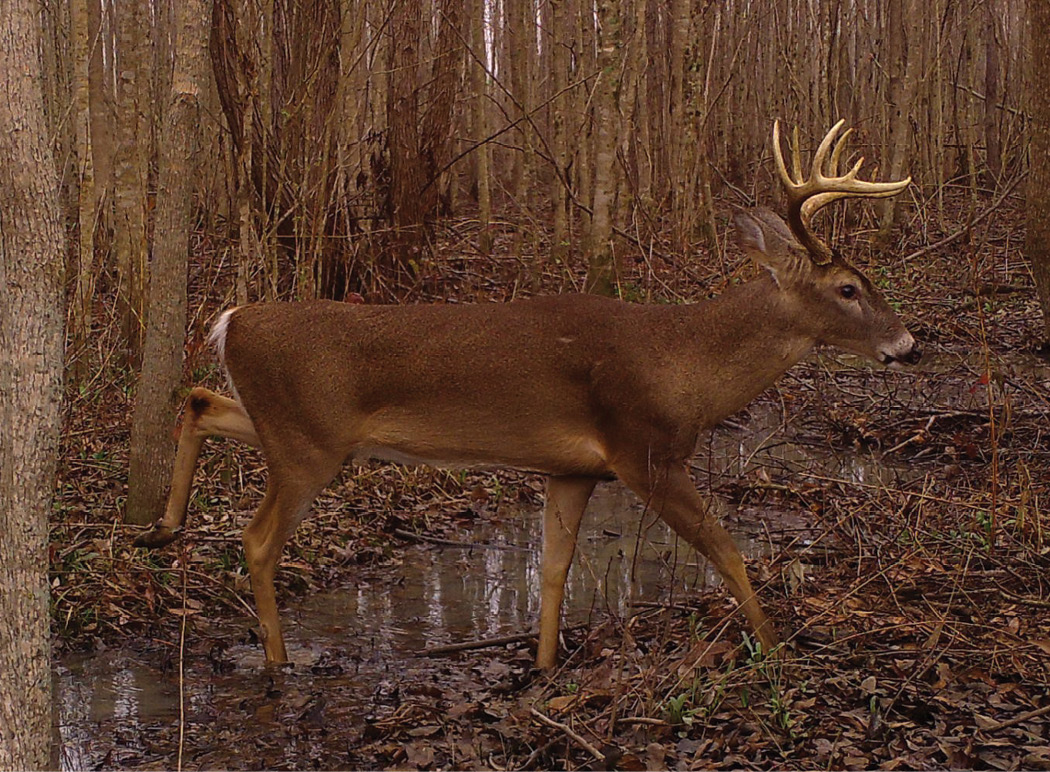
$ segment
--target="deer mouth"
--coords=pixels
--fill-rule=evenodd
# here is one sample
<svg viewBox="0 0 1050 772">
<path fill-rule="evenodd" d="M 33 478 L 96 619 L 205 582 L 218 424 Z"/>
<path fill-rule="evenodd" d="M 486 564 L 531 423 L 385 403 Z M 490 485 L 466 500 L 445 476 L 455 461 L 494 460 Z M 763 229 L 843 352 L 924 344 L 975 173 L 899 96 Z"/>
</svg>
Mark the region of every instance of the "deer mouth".
<svg viewBox="0 0 1050 772">
<path fill-rule="evenodd" d="M 922 356 L 922 351 L 919 345 L 916 343 L 911 346 L 909 350 L 901 355 L 897 355 L 886 352 L 882 352 L 879 357 L 880 362 L 891 369 L 901 369 L 905 366 L 918 364 Z"/>
</svg>

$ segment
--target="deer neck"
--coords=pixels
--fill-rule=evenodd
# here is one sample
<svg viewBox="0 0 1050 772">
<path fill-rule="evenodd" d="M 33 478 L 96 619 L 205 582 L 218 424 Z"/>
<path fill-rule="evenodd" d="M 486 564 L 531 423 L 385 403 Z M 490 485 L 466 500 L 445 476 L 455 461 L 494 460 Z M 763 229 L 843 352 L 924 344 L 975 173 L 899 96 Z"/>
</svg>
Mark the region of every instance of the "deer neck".
<svg viewBox="0 0 1050 772">
<path fill-rule="evenodd" d="M 691 339 L 700 345 L 700 356 L 696 364 L 695 383 L 705 385 L 699 399 L 702 424 L 712 426 L 741 409 L 774 383 L 779 377 L 812 350 L 816 340 L 812 332 L 800 325 L 798 313 L 791 295 L 780 290 L 768 274 L 727 291 L 717 298 L 691 307 Z"/>
</svg>

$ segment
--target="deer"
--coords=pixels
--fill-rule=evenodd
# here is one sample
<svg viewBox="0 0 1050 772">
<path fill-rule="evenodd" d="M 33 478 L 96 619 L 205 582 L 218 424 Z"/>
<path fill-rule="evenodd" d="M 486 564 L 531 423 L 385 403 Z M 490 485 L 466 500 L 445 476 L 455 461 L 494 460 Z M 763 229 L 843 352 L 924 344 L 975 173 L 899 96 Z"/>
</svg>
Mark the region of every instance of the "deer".
<svg viewBox="0 0 1050 772">
<path fill-rule="evenodd" d="M 818 345 L 836 346 L 892 368 L 919 362 L 921 348 L 871 282 L 814 232 L 811 218 L 831 202 L 848 197 L 881 198 L 898 195 L 912 180 L 878 182 L 859 179 L 863 158 L 841 176 L 838 165 L 851 130 L 836 122 L 815 150 L 808 179 L 803 176 L 797 129 L 792 144 L 792 172 L 784 162 L 778 120 L 773 127 L 773 155 L 788 203 L 787 221 L 765 208 L 738 211 L 734 219 L 737 242 L 762 269 L 758 276 L 699 303 L 671 305 L 636 304 L 597 295 L 567 294 L 479 304 L 368 305 L 323 301 L 261 303 L 232 308 L 221 313 L 209 337 L 229 380 L 233 398 L 197 386 L 186 398 L 168 500 L 163 514 L 134 544 L 155 549 L 174 541 L 183 530 L 194 472 L 205 439 L 223 436 L 261 449 L 269 472 L 265 495 L 242 536 L 267 666 L 288 661 L 273 583 L 281 553 L 320 492 L 356 457 L 458 468 L 511 468 L 545 476 L 537 669 L 556 666 L 564 588 L 584 510 L 598 481 L 617 478 L 714 565 L 764 651 L 773 652 L 781 640 L 756 597 L 738 547 L 694 484 L 687 467 L 702 435 L 750 403 Z"/>
</svg>

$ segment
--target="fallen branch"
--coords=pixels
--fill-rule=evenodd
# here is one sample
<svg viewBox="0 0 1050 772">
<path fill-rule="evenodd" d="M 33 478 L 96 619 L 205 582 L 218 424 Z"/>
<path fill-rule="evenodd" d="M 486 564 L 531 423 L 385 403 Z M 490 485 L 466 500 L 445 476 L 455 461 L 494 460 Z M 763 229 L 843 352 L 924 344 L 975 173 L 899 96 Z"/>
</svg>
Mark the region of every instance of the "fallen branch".
<svg viewBox="0 0 1050 772">
<path fill-rule="evenodd" d="M 1028 172 L 1024 171 L 1013 180 L 999 197 L 988 208 L 968 222 L 962 228 L 937 242 L 928 245 L 904 257 L 902 262 L 907 262 L 952 243 L 970 232 L 972 228 L 982 221 L 997 209 L 1008 197 L 1022 180 L 1027 176 Z"/>
<path fill-rule="evenodd" d="M 536 718 L 546 725 L 559 729 L 566 735 L 600 762 L 605 762 L 606 758 L 605 754 L 595 747 L 584 738 L 567 725 L 556 721 L 543 714 L 534 708 L 530 708 L 530 713 Z"/>
<path fill-rule="evenodd" d="M 512 551 L 533 552 L 532 548 L 506 544 L 498 544 L 483 542 L 466 542 L 450 540 L 442 538 L 423 535 L 404 529 L 396 529 L 392 532 L 401 538 L 444 546 L 471 549 L 476 548 Z"/>
<path fill-rule="evenodd" d="M 1008 720 L 999 722 L 986 727 L 984 727 L 984 731 L 995 731 L 1022 723 L 1031 719 L 1040 717 L 1044 715 L 1050 714 L 1050 704 L 1045 706 L 1023 713 Z"/>
<path fill-rule="evenodd" d="M 525 641 L 537 637 L 538 633 L 530 632 L 485 639 L 480 639 L 427 648 L 419 652 L 419 656 L 436 656 L 463 651 L 487 648 Z"/>
</svg>

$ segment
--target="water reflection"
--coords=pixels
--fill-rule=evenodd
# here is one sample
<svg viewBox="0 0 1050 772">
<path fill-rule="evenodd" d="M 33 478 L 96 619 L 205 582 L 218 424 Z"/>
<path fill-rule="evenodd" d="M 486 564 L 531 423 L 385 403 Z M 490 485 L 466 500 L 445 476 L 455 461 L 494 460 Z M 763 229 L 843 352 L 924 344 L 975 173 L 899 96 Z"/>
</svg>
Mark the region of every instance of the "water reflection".
<svg viewBox="0 0 1050 772">
<path fill-rule="evenodd" d="M 105 743 L 110 747 L 141 753 L 143 735 L 147 726 L 155 720 L 169 720 L 178 714 L 177 688 L 154 670 L 114 649 L 90 655 L 79 654 L 66 657 L 55 667 L 55 695 L 58 720 L 59 759 L 63 769 L 84 769 L 97 766 L 98 761 L 89 751 L 98 738 L 100 725 L 107 724 Z"/>
<path fill-rule="evenodd" d="M 395 577 L 371 581 L 307 598 L 289 614 L 289 637 L 316 641 L 339 632 L 367 640 L 372 655 L 409 655 L 427 647 L 473 638 L 493 637 L 532 629 L 538 616 L 540 559 L 541 519 L 537 512 L 511 510 L 461 533 L 464 546 L 413 545 L 406 549 L 403 564 Z M 653 600 L 701 587 L 706 580 L 694 554 L 677 541 L 663 523 L 642 515 L 642 505 L 618 484 L 600 485 L 588 508 L 576 559 L 570 572 L 566 590 L 566 616 L 569 623 L 587 620 L 596 604 L 615 612 L 624 612 L 633 594 Z"/>
</svg>

